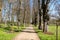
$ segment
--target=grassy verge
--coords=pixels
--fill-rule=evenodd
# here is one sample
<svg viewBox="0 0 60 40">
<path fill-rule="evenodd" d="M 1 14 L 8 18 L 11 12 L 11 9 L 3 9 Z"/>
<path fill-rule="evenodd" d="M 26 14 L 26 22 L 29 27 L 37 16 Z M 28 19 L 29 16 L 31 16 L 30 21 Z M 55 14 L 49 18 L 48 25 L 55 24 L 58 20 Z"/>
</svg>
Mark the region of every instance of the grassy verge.
<svg viewBox="0 0 60 40">
<path fill-rule="evenodd" d="M 0 40 L 10 40 L 15 36 L 16 36 L 17 33 L 7 33 L 2 30 L 4 29 L 0 29 L 0 33 L 1 31 L 0 36 Z"/>
<path fill-rule="evenodd" d="M 13 38 L 20 32 L 21 32 L 21 30 L 25 29 L 26 28 L 22 26 L 21 25 L 19 29 L 20 31 L 18 32 L 16 32 L 17 29 L 18 31 L 17 26 L 12 26 L 12 27 L 14 31 L 15 32 L 10 33 L 12 32 L 9 32 L 9 27 L 6 27 L 6 28 L 2 26 L 0 29 L 0 40 L 12 40 L 12 38 Z"/>
<path fill-rule="evenodd" d="M 49 35 L 42 32 L 42 30 L 40 30 L 36 27 L 33 28 L 36 30 L 36 31 L 38 35 L 41 40 L 56 40 L 56 26 L 52 25 L 51 24 L 48 28 L 48 32 L 52 32 L 53 34 L 54 35 Z M 59 33 L 60 29 L 60 27 L 59 25 L 58 32 L 58 40 L 60 40 L 60 31 Z"/>
</svg>

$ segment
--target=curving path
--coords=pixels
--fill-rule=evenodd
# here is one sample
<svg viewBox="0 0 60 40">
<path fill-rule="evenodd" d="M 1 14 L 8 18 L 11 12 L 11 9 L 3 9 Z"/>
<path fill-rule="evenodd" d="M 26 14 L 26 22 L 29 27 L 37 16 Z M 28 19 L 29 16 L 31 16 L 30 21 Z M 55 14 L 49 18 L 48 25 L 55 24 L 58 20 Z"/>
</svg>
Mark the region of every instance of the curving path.
<svg viewBox="0 0 60 40">
<path fill-rule="evenodd" d="M 28 28 L 27 26 L 26 29 L 19 33 L 13 40 L 40 40 L 38 36 L 37 35 L 37 34 L 33 28 L 31 24 Z"/>
</svg>

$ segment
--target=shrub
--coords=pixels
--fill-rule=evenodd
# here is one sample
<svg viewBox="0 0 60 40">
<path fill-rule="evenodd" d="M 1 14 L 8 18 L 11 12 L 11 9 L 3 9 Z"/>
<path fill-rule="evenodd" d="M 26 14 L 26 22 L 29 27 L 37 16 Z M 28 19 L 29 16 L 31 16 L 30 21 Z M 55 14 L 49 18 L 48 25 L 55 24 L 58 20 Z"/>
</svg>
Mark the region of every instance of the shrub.
<svg viewBox="0 0 60 40">
<path fill-rule="evenodd" d="M 3 29 L 10 31 L 11 31 L 11 27 L 6 27 Z"/>
<path fill-rule="evenodd" d="M 19 32 L 20 30 L 19 29 L 15 29 L 14 32 Z"/>
<path fill-rule="evenodd" d="M 0 24 L 0 28 L 4 28 L 6 26 L 4 24 Z"/>
</svg>

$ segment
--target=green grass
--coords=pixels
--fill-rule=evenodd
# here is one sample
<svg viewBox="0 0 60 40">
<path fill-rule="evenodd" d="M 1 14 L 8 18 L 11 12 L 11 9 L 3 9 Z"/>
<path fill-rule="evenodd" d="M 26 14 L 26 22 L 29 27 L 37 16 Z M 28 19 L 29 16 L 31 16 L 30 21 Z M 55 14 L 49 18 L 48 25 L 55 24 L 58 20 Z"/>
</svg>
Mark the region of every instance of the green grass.
<svg viewBox="0 0 60 40">
<path fill-rule="evenodd" d="M 5 29 L 0 28 L 0 40 L 10 40 L 15 36 L 16 36 L 17 33 L 8 33 L 3 30 Z"/>
<path fill-rule="evenodd" d="M 54 35 L 49 35 L 42 32 L 42 30 L 38 30 L 37 26 L 36 28 L 35 26 L 34 28 L 36 31 L 38 35 L 41 40 L 56 40 L 56 26 L 50 25 L 48 28 L 48 32 L 52 32 L 53 34 Z M 60 31 L 59 33 L 60 29 L 60 25 L 59 27 L 58 32 L 58 40 L 60 40 Z"/>
<path fill-rule="evenodd" d="M 26 29 L 22 26 L 20 26 L 19 30 L 21 31 L 18 32 L 11 32 L 13 33 L 9 32 L 8 28 L 9 30 L 9 26 L 6 30 L 4 26 L 3 28 L 4 25 L 1 25 L 3 26 L 0 28 L 0 40 L 11 40 L 20 32 L 22 31 L 20 30 Z M 12 26 L 13 30 L 17 30 L 18 29 L 17 26 Z"/>
</svg>

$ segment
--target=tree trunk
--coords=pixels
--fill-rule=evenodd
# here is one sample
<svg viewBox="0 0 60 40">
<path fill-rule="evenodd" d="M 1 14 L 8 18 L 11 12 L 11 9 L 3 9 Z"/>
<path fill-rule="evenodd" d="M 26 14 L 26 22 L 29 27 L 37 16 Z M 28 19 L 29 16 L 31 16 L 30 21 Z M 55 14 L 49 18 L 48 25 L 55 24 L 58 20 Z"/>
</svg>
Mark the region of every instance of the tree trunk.
<svg viewBox="0 0 60 40">
<path fill-rule="evenodd" d="M 58 23 L 56 21 L 56 40 L 58 40 Z"/>
<path fill-rule="evenodd" d="M 40 0 L 38 0 L 38 4 L 39 16 L 39 24 L 38 29 L 42 29 L 41 22 L 41 11 L 40 4 Z"/>
<path fill-rule="evenodd" d="M 43 22 L 43 32 L 47 32 L 47 22 Z"/>
<path fill-rule="evenodd" d="M 35 16 L 34 25 L 37 26 L 37 13 L 35 11 Z"/>
<path fill-rule="evenodd" d="M 41 16 L 39 12 L 39 24 L 38 28 L 41 30 L 42 30 L 41 21 Z"/>
</svg>

